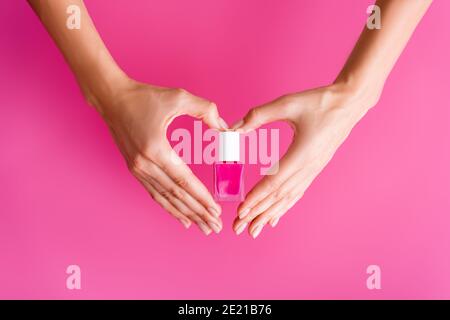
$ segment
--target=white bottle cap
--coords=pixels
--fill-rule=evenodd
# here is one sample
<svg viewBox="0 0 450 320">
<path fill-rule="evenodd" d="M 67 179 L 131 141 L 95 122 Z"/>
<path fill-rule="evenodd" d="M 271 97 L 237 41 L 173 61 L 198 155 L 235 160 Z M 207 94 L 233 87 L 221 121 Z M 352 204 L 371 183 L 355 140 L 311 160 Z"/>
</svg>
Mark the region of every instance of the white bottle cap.
<svg viewBox="0 0 450 320">
<path fill-rule="evenodd" d="M 225 131 L 219 133 L 219 161 L 240 161 L 240 136 L 239 132 L 231 131 Z"/>
</svg>

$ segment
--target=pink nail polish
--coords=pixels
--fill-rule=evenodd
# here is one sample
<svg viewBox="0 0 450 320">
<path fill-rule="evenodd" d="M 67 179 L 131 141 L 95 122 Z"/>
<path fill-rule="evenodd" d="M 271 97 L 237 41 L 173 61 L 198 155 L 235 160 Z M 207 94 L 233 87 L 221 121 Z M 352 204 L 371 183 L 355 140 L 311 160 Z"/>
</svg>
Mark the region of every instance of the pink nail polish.
<svg viewBox="0 0 450 320">
<path fill-rule="evenodd" d="M 243 168 L 243 164 L 239 162 L 240 160 L 240 136 L 239 132 L 229 131 L 219 133 L 219 161 L 214 164 L 214 193 L 217 201 L 242 201 L 244 197 Z"/>
</svg>

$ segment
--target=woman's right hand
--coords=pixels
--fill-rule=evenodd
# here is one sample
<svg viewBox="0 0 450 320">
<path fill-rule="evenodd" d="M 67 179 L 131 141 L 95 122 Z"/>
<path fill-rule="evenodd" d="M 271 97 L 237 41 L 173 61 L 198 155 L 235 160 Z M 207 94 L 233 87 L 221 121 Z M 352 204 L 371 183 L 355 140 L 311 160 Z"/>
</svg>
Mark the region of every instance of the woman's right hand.
<svg viewBox="0 0 450 320">
<path fill-rule="evenodd" d="M 172 149 L 166 137 L 166 131 L 168 126 L 175 117 L 185 114 L 201 119 L 211 128 L 219 130 L 227 129 L 225 122 L 220 118 L 215 104 L 193 95 L 182 89 L 171 89 L 152 86 L 134 81 L 127 78 L 123 80 L 114 94 L 97 97 L 91 101 L 104 118 L 132 173 L 143 185 L 155 201 L 176 218 L 188 229 L 193 221 L 207 236 L 213 231 L 217 233 L 222 229 L 222 222 L 220 218 L 221 208 L 215 201 L 207 189 Z"/>
</svg>

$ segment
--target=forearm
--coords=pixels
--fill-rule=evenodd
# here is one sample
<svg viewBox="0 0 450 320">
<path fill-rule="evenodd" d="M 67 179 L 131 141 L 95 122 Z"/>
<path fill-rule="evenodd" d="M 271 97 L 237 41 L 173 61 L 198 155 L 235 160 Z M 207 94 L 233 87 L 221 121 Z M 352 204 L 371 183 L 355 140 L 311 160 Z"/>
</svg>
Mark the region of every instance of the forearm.
<svg viewBox="0 0 450 320">
<path fill-rule="evenodd" d="M 415 29 L 418 24 L 433 0 L 379 0 L 375 3 L 380 7 L 381 13 L 381 29 L 375 29 L 371 30 L 365 27 L 361 35 L 344 67 L 335 82 L 344 84 L 352 90 L 376 102 L 381 91 L 388 76 Z"/>
<path fill-rule="evenodd" d="M 75 76 L 87 101 L 91 104 L 97 106 L 100 104 L 98 100 L 104 96 L 113 95 L 117 88 L 127 78 L 123 72 L 116 63 L 103 42 L 96 29 L 82 0 L 27 0 L 64 56 Z M 66 27 L 66 22 L 68 15 L 66 11 L 69 5 L 77 5 L 81 11 L 81 29 L 70 29 Z"/>
</svg>

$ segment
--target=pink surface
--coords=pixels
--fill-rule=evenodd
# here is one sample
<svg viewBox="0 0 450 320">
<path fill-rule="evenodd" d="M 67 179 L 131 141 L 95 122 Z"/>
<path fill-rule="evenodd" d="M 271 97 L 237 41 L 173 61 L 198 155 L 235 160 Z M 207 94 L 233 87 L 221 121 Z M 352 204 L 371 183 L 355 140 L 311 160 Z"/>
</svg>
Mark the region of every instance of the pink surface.
<svg viewBox="0 0 450 320">
<path fill-rule="evenodd" d="M 308 190 L 305 196 L 280 222 L 274 230 L 267 228 L 256 241 L 247 235 L 235 236 L 231 229 L 235 204 L 224 204 L 224 231 L 219 235 L 205 236 L 193 229 L 188 231 L 156 205 L 140 185 L 129 173 L 103 122 L 93 109 L 85 104 L 73 77 L 60 54 L 25 1 L 1 1 L 0 117 L 0 298 L 374 298 L 450 298 L 450 52 L 449 1 L 435 1 L 390 76 L 380 102 L 355 129 L 329 165 Z M 243 1 L 239 0 L 191 1 L 115 1 L 97 0 L 86 2 L 101 34 L 119 64 L 133 77 L 153 84 L 182 87 L 216 102 L 224 118 L 231 123 L 242 117 L 249 108 L 283 94 L 329 83 L 336 76 L 364 25 L 369 1 L 297 1 Z M 66 290 L 66 267 L 71 264 L 79 265 L 82 272 L 82 290 Z M 366 267 L 372 264 L 380 265 L 382 273 L 381 290 L 368 290 L 366 286 Z M 213 180 L 211 166 L 194 165 L 193 169 L 211 189 Z M 260 178 L 256 165 L 245 169 L 247 188 Z M 281 132 L 284 151 L 290 132 L 284 124 Z M 180 120 L 175 124 L 192 128 L 192 121 Z"/>
</svg>

